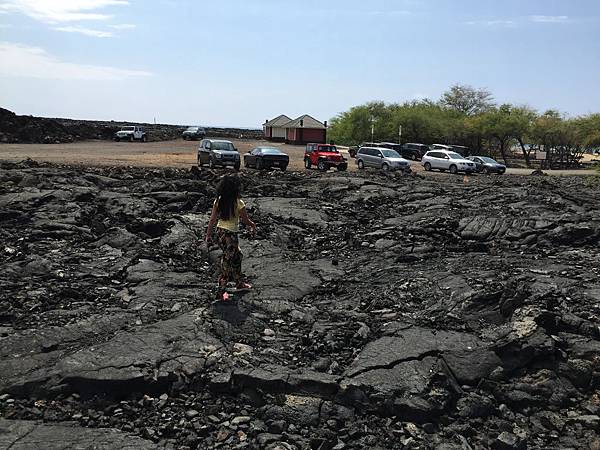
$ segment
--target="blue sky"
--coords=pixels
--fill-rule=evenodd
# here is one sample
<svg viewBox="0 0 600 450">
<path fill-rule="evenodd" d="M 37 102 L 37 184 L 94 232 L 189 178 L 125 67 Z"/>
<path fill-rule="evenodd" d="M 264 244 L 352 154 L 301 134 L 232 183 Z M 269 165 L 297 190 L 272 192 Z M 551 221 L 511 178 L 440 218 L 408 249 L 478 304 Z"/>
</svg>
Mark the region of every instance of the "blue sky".
<svg viewBox="0 0 600 450">
<path fill-rule="evenodd" d="M 541 111 L 554 107 L 572 116 L 600 111 L 600 0 L 302 0 L 222 0 L 214 2 L 178 0 L 0 0 L 0 105 L 21 114 L 62 117 L 172 123 L 258 127 L 265 120 L 283 113 L 294 117 L 306 112 L 324 121 L 349 107 L 372 100 L 396 102 L 426 97 L 436 99 L 454 82 L 490 89 L 497 101 L 527 104 Z"/>
</svg>

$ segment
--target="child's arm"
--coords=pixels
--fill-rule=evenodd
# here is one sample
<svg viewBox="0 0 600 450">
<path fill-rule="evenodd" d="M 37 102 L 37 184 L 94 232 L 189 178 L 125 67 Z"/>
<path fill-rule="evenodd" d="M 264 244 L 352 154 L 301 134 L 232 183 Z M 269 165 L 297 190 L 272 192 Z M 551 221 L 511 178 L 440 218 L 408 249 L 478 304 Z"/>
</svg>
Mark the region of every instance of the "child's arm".
<svg viewBox="0 0 600 450">
<path fill-rule="evenodd" d="M 249 218 L 245 207 L 240 210 L 240 218 L 243 223 L 251 228 L 252 233 L 256 233 L 256 224 Z"/>
<path fill-rule="evenodd" d="M 207 232 L 206 233 L 205 240 L 208 244 L 211 240 L 213 229 L 218 219 L 218 205 L 216 201 L 213 206 L 210 218 L 208 224 Z"/>
</svg>

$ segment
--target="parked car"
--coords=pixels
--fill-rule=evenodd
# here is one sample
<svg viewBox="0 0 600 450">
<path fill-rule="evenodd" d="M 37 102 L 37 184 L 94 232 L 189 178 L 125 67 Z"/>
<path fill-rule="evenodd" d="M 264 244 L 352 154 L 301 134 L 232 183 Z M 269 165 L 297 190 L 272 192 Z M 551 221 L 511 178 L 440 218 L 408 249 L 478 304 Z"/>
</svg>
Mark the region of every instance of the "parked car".
<svg viewBox="0 0 600 450">
<path fill-rule="evenodd" d="M 193 140 L 204 139 L 206 135 L 205 129 L 201 127 L 196 126 L 192 126 L 184 130 L 182 134 L 182 138 L 185 140 Z"/>
<path fill-rule="evenodd" d="M 400 153 L 402 157 L 416 161 L 421 159 L 428 150 L 429 152 L 429 148 L 427 145 L 418 143 L 406 143 L 402 145 Z"/>
<path fill-rule="evenodd" d="M 385 171 L 396 170 L 402 170 L 407 172 L 411 171 L 409 161 L 401 157 L 399 153 L 391 149 L 379 147 L 360 147 L 356 156 L 356 163 L 359 169 L 363 169 L 366 167 L 373 167 L 381 169 Z"/>
<path fill-rule="evenodd" d="M 453 151 L 452 147 L 448 145 L 442 144 L 432 144 L 429 146 L 429 150 L 436 150 Z"/>
<path fill-rule="evenodd" d="M 361 147 L 377 147 L 380 145 L 377 143 L 368 142 L 364 142 L 356 146 L 350 147 L 349 149 L 349 153 L 350 157 L 355 158 L 358 151 Z"/>
<path fill-rule="evenodd" d="M 328 170 L 334 166 L 339 171 L 345 171 L 347 168 L 347 160 L 340 154 L 335 145 L 325 144 L 310 143 L 306 145 L 304 159 L 305 168 L 309 169 L 315 165 L 319 170 L 324 171 Z"/>
<path fill-rule="evenodd" d="M 486 174 L 495 173 L 500 174 L 504 174 L 506 171 L 506 165 L 499 163 L 490 157 L 482 156 L 472 156 L 467 158 L 475 163 L 476 171 Z"/>
<path fill-rule="evenodd" d="M 422 158 L 421 163 L 426 171 L 429 171 L 435 169 L 439 170 L 443 172 L 447 170 L 454 174 L 460 172 L 471 173 L 476 171 L 475 163 L 465 158 L 461 155 L 455 152 L 444 150 L 434 150 L 426 153 Z"/>
<path fill-rule="evenodd" d="M 469 156 L 470 155 L 470 151 L 469 147 L 457 145 L 452 145 L 450 146 L 452 150 L 453 151 L 465 157 Z"/>
<path fill-rule="evenodd" d="M 253 167 L 259 170 L 264 169 L 279 168 L 283 171 L 286 170 L 289 163 L 289 156 L 285 153 L 276 148 L 258 147 L 244 155 L 244 167 Z"/>
<path fill-rule="evenodd" d="M 147 142 L 147 134 L 144 127 L 138 126 L 123 126 L 120 130 L 115 133 L 114 140 L 117 142 L 124 140 L 132 142 L 135 140 L 138 140 L 142 142 Z"/>
<path fill-rule="evenodd" d="M 470 151 L 469 147 L 457 145 L 435 144 L 433 144 L 429 146 L 429 150 L 441 150 L 454 152 L 459 154 L 465 157 L 470 155 Z"/>
<path fill-rule="evenodd" d="M 237 171 L 240 169 L 241 159 L 238 151 L 232 142 L 224 140 L 204 139 L 199 144 L 197 156 L 198 166 L 201 167 L 205 164 L 208 164 L 210 168 L 231 166 Z"/>
</svg>

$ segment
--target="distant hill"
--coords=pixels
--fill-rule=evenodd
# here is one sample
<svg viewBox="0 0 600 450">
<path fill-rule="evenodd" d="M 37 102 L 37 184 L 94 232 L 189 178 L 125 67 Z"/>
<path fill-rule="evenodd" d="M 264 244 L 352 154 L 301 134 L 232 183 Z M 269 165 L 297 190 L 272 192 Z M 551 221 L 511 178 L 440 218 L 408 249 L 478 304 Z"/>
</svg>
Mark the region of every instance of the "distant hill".
<svg viewBox="0 0 600 450">
<path fill-rule="evenodd" d="M 63 143 L 94 139 L 111 140 L 121 126 L 134 125 L 141 125 L 146 127 L 151 141 L 159 141 L 179 139 L 186 126 L 159 124 L 107 121 L 96 121 L 55 118 L 44 118 L 32 116 L 20 116 L 4 108 L 0 108 L 0 143 Z M 262 137 L 262 130 L 253 130 L 238 128 L 226 128 L 206 127 L 207 136 L 237 138 L 241 136 L 245 138 L 254 139 Z"/>
</svg>

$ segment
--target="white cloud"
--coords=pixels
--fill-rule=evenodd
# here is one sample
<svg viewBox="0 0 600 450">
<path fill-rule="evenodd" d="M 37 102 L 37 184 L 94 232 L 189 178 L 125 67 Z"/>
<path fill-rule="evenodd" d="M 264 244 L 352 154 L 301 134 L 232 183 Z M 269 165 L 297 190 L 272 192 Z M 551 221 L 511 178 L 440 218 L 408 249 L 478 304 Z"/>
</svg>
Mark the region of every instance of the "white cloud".
<svg viewBox="0 0 600 450">
<path fill-rule="evenodd" d="M 36 20 L 47 23 L 53 24 L 67 22 L 91 20 L 106 20 L 112 16 L 95 12 L 94 11 L 110 6 L 122 6 L 130 4 L 127 0 L 5 0 L 0 3 L 0 12 L 16 12 L 24 14 Z"/>
<path fill-rule="evenodd" d="M 116 24 L 114 25 L 109 25 L 110 28 L 118 30 L 125 30 L 134 29 L 138 26 L 134 24 Z"/>
<path fill-rule="evenodd" d="M 564 15 L 558 16 L 536 15 L 531 15 L 533 16 L 529 16 L 529 20 L 533 22 L 540 23 L 564 23 L 568 21 L 570 17 Z"/>
<path fill-rule="evenodd" d="M 66 26 L 62 27 L 57 27 L 52 29 L 59 31 L 71 33 L 78 33 L 87 36 L 103 38 L 112 37 L 113 33 L 112 32 L 104 31 L 77 26 Z"/>
<path fill-rule="evenodd" d="M 514 27 L 518 24 L 513 20 L 479 20 L 477 21 L 469 21 L 464 24 L 477 26 L 500 27 Z"/>
<path fill-rule="evenodd" d="M 71 80 L 121 80 L 131 78 L 147 77 L 153 75 L 150 72 L 117 68 L 108 66 L 87 65 L 61 61 L 48 53 L 43 49 L 10 42 L 0 42 L 0 76 Z"/>
</svg>

